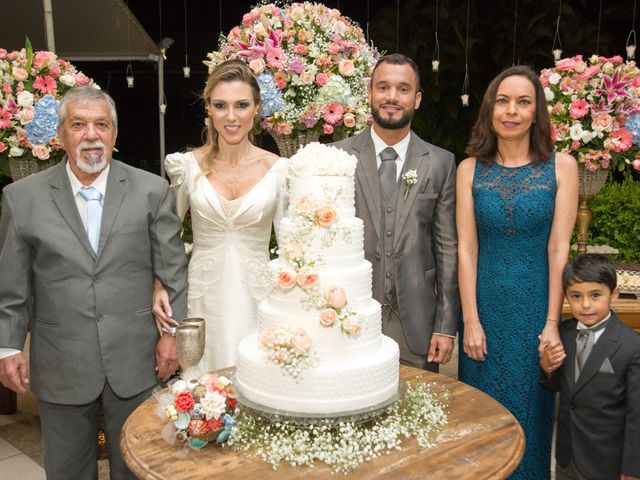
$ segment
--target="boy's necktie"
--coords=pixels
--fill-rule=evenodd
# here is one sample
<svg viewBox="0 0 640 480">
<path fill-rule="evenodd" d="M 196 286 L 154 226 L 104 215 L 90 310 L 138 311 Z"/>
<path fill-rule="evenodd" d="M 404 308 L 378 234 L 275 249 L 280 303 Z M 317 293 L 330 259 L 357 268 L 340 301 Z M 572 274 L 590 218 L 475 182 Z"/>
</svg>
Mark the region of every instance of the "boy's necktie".
<svg viewBox="0 0 640 480">
<path fill-rule="evenodd" d="M 577 330 L 576 345 L 576 356 L 577 366 L 575 378 L 577 380 L 584 365 L 592 350 L 595 343 L 595 333 L 605 328 L 608 323 L 608 320 L 594 327 Z"/>
</svg>

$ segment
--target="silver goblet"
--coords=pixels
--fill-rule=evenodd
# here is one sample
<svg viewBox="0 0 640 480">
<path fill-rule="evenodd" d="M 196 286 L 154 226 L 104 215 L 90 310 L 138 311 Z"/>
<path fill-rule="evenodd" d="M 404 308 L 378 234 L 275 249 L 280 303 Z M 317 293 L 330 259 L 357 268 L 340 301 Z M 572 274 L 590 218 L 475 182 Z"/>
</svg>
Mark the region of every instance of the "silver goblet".
<svg viewBox="0 0 640 480">
<path fill-rule="evenodd" d="M 201 332 L 200 334 L 203 345 L 205 344 L 206 334 L 206 326 L 204 318 L 198 317 L 189 317 L 191 318 L 186 318 L 180 321 L 180 325 L 194 325 L 198 326 Z"/>
<path fill-rule="evenodd" d="M 204 341 L 200 338 L 202 337 L 201 330 L 197 325 L 185 324 L 177 327 L 176 334 L 178 358 L 181 369 L 185 371 L 197 365 L 204 353 Z"/>
</svg>

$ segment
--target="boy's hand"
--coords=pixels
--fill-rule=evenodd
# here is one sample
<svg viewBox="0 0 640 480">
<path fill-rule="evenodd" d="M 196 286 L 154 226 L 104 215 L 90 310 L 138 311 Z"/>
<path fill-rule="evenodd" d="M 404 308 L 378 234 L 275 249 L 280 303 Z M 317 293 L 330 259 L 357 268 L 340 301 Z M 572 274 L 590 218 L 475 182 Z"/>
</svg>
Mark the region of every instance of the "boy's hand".
<svg viewBox="0 0 640 480">
<path fill-rule="evenodd" d="M 566 356 L 563 346 L 561 342 L 551 344 L 547 344 L 544 348 L 540 361 L 540 365 L 546 376 L 559 368 L 565 360 Z"/>
</svg>

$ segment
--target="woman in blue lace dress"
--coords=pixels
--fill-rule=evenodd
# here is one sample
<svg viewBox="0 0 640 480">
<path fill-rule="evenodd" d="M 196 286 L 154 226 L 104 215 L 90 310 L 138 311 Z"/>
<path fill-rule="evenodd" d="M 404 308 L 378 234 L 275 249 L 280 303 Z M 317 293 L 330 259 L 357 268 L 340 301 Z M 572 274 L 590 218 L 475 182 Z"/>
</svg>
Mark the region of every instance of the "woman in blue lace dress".
<svg viewBox="0 0 640 480">
<path fill-rule="evenodd" d="M 492 81 L 484 97 L 467 151 L 472 156 L 460 163 L 457 175 L 457 222 L 459 245 L 459 280 L 463 314 L 459 379 L 487 393 L 507 407 L 519 421 L 525 431 L 526 445 L 523 460 L 511 478 L 540 480 L 550 477 L 553 398 L 538 382 L 539 354 L 545 346 L 559 341 L 558 326 L 562 303 L 561 271 L 566 262 L 577 211 L 577 163 L 571 156 L 553 151 L 549 117 L 542 87 L 535 73 L 527 67 L 517 66 L 506 70 Z"/>
</svg>

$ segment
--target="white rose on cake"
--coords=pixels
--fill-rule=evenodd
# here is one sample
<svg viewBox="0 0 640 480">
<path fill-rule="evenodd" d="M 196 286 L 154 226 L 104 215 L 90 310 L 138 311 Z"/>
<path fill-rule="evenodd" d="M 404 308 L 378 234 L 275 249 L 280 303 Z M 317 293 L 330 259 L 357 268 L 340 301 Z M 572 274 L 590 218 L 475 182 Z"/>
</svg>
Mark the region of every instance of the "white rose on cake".
<svg viewBox="0 0 640 480">
<path fill-rule="evenodd" d="M 323 145 L 318 142 L 312 142 L 298 150 L 296 154 L 292 156 L 289 162 L 289 174 L 294 177 L 307 177 L 315 175 L 322 176 L 353 176 L 356 168 L 357 160 L 355 156 L 349 154 L 342 150 L 332 146 Z"/>
</svg>

